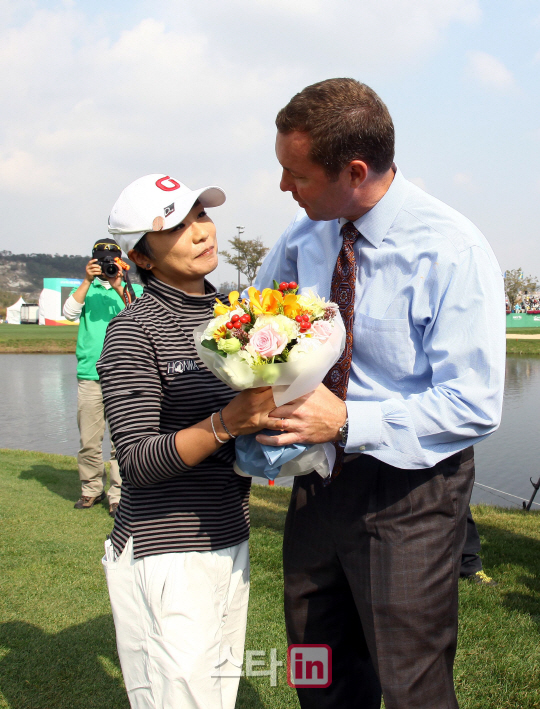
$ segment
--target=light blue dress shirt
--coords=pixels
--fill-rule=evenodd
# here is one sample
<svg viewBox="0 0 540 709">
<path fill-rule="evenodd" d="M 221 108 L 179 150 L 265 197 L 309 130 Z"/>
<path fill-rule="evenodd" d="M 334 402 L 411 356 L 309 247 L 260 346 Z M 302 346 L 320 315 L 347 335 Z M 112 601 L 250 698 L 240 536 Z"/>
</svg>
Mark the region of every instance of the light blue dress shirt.
<svg viewBox="0 0 540 709">
<path fill-rule="evenodd" d="M 501 417 L 505 364 L 505 300 L 502 274 L 488 241 L 468 219 L 406 180 L 398 169 L 390 187 L 381 200 L 354 224 L 362 235 L 354 244 L 357 266 L 353 353 L 347 398 L 349 430 L 346 454 L 364 452 L 392 466 L 407 469 L 426 468 L 481 440 L 497 429 Z M 303 291 L 310 288 L 329 300 L 332 275 L 341 246 L 340 225 L 347 220 L 311 221 L 302 209 L 264 260 L 256 281 L 257 288 L 272 287 L 272 281 L 297 281 Z"/>
</svg>

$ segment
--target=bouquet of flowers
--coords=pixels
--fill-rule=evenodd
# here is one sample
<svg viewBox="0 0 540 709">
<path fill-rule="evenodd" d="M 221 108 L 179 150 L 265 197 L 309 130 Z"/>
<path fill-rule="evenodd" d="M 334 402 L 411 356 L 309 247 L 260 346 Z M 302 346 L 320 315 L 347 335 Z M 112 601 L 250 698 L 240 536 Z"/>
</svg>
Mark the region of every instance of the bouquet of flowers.
<svg viewBox="0 0 540 709">
<path fill-rule="evenodd" d="M 345 341 L 345 331 L 337 304 L 326 301 L 311 290 L 298 294 L 298 283 L 278 283 L 274 280 L 274 289 L 266 288 L 261 292 L 253 287 L 248 289 L 248 299 L 241 299 L 237 290 L 229 293 L 229 306 L 216 299 L 213 320 L 194 330 L 195 345 L 201 360 L 216 376 L 237 391 L 253 387 L 272 386 L 276 406 L 280 406 L 314 390 L 341 355 Z M 334 449 L 332 445 L 270 447 L 258 444 L 253 436 L 242 436 L 236 441 L 237 455 L 236 471 L 241 474 L 262 475 L 273 479 L 279 475 L 293 475 L 317 469 L 323 475 L 328 474 L 333 463 Z"/>
</svg>

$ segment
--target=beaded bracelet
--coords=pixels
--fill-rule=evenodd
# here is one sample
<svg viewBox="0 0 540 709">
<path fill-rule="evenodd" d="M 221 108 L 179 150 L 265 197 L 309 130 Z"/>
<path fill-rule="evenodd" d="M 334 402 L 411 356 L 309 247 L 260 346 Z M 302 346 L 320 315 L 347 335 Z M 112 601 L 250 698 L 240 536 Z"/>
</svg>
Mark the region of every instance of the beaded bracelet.
<svg viewBox="0 0 540 709">
<path fill-rule="evenodd" d="M 236 438 L 228 429 L 224 422 L 223 416 L 222 414 L 223 408 L 219 410 L 219 416 L 222 426 L 225 431 L 232 439 Z"/>
<path fill-rule="evenodd" d="M 218 443 L 223 444 L 227 442 L 227 440 L 223 440 L 219 438 L 216 431 L 213 420 L 213 416 L 214 416 L 216 412 L 213 412 L 211 416 L 211 424 L 213 432 L 215 438 Z"/>
</svg>

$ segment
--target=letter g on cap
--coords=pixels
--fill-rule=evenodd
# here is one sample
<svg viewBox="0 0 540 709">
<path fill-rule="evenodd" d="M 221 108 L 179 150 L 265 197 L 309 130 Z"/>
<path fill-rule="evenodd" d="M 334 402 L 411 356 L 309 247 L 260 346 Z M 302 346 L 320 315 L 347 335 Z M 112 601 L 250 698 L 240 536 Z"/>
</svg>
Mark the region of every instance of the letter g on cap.
<svg viewBox="0 0 540 709">
<path fill-rule="evenodd" d="M 155 183 L 157 187 L 164 191 L 172 191 L 176 190 L 180 188 L 180 184 L 168 175 L 164 177 L 159 179 Z M 168 186 L 164 184 L 168 180 L 172 186 Z"/>
</svg>

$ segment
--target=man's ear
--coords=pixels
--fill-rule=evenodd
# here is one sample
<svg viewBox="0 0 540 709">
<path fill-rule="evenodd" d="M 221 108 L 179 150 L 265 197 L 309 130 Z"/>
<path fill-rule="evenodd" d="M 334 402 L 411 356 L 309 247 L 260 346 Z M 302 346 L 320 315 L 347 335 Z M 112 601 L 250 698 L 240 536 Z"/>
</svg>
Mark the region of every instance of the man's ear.
<svg viewBox="0 0 540 709">
<path fill-rule="evenodd" d="M 354 160 L 348 165 L 347 169 L 349 173 L 350 185 L 354 188 L 360 187 L 365 181 L 367 179 L 369 170 L 367 165 L 364 161 L 358 160 Z"/>
</svg>

